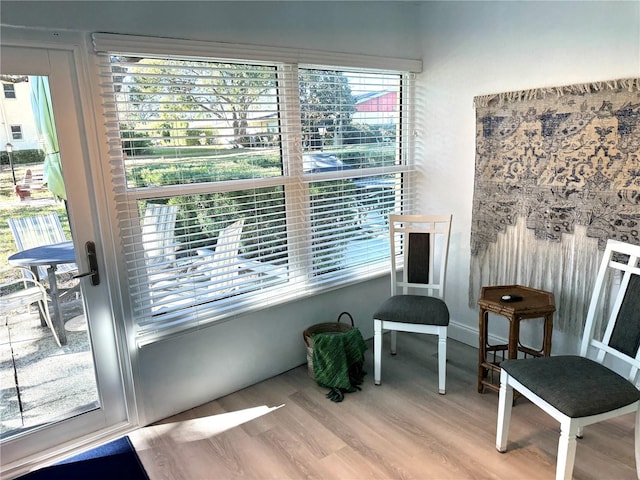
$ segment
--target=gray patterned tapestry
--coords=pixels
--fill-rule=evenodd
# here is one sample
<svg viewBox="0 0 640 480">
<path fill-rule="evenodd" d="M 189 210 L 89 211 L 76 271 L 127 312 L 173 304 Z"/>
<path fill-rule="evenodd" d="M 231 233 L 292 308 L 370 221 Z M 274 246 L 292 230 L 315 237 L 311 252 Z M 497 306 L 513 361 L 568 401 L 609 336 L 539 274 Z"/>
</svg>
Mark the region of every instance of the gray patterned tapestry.
<svg viewBox="0 0 640 480">
<path fill-rule="evenodd" d="M 476 98 L 476 162 L 471 234 L 471 262 L 470 305 L 475 306 L 480 287 L 489 284 L 523 284 L 552 291 L 556 294 L 556 327 L 579 335 L 581 331 L 583 308 L 590 295 L 588 275 L 595 277 L 594 269 L 608 238 L 640 245 L 640 78 L 614 81 L 490 95 Z"/>
</svg>

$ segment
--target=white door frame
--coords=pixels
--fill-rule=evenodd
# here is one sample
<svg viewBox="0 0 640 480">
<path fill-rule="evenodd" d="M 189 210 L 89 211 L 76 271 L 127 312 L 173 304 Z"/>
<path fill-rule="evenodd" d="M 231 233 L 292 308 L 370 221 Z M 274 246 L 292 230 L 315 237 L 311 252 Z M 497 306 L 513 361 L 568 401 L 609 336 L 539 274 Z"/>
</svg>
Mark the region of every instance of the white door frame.
<svg viewBox="0 0 640 480">
<path fill-rule="evenodd" d="M 111 231 L 101 167 L 96 162 L 100 157 L 90 85 L 87 79 L 87 41 L 80 33 L 72 32 L 35 31 L 2 26 L 0 44 L 1 70 L 3 74 L 24 74 L 48 76 L 68 198 L 69 221 L 73 232 L 79 272 L 88 271 L 84 246 L 87 241 L 94 241 L 97 248 L 101 282 L 99 286 L 92 286 L 88 278 L 82 280 L 101 408 L 69 419 L 18 435 L 0 444 L 3 476 L 13 477 L 40 465 L 53 462 L 78 450 L 119 436 L 135 427 L 137 423 L 128 344 L 122 319 L 118 317 L 119 308 L 112 308 L 119 303 L 117 276 L 111 262 L 104 262 L 114 250 L 114 239 L 107 233 Z"/>
</svg>

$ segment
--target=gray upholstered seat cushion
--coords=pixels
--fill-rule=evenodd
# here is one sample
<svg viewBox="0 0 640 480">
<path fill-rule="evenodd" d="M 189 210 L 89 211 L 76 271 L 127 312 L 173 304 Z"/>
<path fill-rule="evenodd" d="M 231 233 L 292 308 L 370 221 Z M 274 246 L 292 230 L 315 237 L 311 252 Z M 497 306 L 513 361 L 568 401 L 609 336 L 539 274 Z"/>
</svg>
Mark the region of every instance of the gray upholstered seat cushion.
<svg viewBox="0 0 640 480">
<path fill-rule="evenodd" d="M 385 321 L 391 321 L 418 324 L 445 326 L 449 325 L 449 312 L 445 303 L 440 298 L 417 295 L 396 295 L 386 300 L 373 316 L 373 318 Z"/>
<path fill-rule="evenodd" d="M 530 390 L 563 413 L 572 418 L 589 416 L 613 410 L 631 404 L 640 398 L 640 392 L 632 383 L 606 367 L 592 360 L 577 356 L 557 356 L 551 357 L 504 360 L 500 366 Z"/>
</svg>

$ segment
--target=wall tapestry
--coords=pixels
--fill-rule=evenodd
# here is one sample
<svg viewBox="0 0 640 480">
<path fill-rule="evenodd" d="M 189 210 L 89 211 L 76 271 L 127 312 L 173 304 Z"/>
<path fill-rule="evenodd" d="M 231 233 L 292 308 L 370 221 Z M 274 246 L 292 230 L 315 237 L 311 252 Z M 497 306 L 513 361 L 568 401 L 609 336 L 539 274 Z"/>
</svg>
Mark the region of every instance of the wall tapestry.
<svg viewBox="0 0 640 480">
<path fill-rule="evenodd" d="M 640 78 L 513 92 L 476 97 L 476 162 L 471 234 L 470 306 L 476 306 L 481 285 L 521 284 L 554 292 L 556 299 L 555 328 L 580 336 L 602 251 L 609 238 L 640 245 Z"/>
</svg>

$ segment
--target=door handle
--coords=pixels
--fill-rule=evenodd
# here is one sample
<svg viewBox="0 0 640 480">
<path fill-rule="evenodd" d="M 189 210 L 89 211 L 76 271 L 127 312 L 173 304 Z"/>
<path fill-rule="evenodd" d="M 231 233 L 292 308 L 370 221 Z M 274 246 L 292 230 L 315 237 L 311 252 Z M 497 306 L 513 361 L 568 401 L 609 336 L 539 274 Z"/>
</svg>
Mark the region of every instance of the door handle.
<svg viewBox="0 0 640 480">
<path fill-rule="evenodd" d="M 84 273 L 80 273 L 72 277 L 75 278 L 81 278 L 91 276 L 91 282 L 94 287 L 100 284 L 100 279 L 98 270 L 98 266 L 96 250 L 95 243 L 92 241 L 87 241 L 85 245 L 85 249 L 88 260 L 90 271 Z"/>
</svg>

